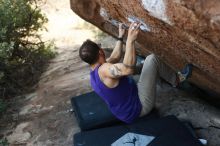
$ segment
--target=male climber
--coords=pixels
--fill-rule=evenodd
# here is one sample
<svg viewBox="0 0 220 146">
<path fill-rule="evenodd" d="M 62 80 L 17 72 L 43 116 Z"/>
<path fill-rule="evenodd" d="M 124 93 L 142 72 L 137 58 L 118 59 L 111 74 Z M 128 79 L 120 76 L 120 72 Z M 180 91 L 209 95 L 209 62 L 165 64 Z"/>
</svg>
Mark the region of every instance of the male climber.
<svg viewBox="0 0 220 146">
<path fill-rule="evenodd" d="M 140 23 L 132 23 L 129 28 L 127 38 L 124 58 L 122 63 L 118 63 L 122 55 L 122 47 L 123 49 L 122 39 L 125 33 L 125 30 L 122 26 L 122 24 L 119 25 L 119 35 L 118 40 L 114 49 L 112 53 L 108 59 L 106 59 L 103 49 L 101 48 L 95 43 L 89 40 L 85 41 L 80 48 L 79 51 L 80 58 L 84 61 L 89 64 L 91 69 L 90 76 L 91 85 L 94 90 L 106 103 L 113 114 L 119 119 L 127 123 L 131 123 L 137 118 L 147 114 L 151 111 L 154 106 L 155 102 L 156 95 L 156 82 L 159 77 L 161 77 L 172 85 L 176 87 L 179 83 L 188 78 L 191 73 L 191 65 L 186 66 L 182 72 L 176 73 L 168 66 L 161 61 L 158 57 L 153 54 L 147 56 L 144 62 L 143 66 L 138 83 L 137 84 L 128 76 L 133 74 L 135 69 L 136 61 L 136 56 L 134 44 L 139 32 Z"/>
</svg>

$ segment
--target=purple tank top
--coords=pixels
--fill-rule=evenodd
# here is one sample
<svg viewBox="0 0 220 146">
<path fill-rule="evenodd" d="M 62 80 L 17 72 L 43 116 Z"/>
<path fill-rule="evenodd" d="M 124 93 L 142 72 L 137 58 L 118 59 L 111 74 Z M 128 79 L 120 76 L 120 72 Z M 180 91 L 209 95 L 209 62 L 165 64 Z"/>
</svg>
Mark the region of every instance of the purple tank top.
<svg viewBox="0 0 220 146">
<path fill-rule="evenodd" d="M 118 86 L 114 88 L 109 88 L 101 81 L 99 76 L 98 74 L 98 70 L 99 66 L 94 69 L 94 70 L 90 72 L 90 79 L 91 85 L 94 90 L 106 103 L 113 114 L 119 119 L 127 123 L 131 123 L 135 118 L 139 117 L 141 110 L 142 106 L 139 99 L 138 94 L 138 90 L 136 85 L 132 78 L 128 77 L 124 77 L 120 78 L 120 80 Z"/>
</svg>

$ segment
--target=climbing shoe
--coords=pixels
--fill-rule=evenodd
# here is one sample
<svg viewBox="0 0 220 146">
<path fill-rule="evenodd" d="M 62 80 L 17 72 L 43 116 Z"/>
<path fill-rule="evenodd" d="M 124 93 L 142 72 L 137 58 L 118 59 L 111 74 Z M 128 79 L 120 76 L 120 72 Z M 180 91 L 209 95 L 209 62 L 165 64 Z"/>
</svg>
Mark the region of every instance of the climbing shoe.
<svg viewBox="0 0 220 146">
<path fill-rule="evenodd" d="M 177 72 L 178 77 L 179 79 L 179 83 L 181 83 L 188 79 L 191 75 L 192 73 L 192 69 L 193 65 L 191 64 L 187 64 L 183 69 L 183 70 Z"/>
</svg>

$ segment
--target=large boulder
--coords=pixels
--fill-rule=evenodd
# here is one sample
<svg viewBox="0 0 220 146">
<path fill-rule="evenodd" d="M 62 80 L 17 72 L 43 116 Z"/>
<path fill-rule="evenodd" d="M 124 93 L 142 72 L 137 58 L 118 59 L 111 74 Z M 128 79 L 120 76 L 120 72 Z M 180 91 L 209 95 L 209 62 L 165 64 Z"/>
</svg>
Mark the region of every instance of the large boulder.
<svg viewBox="0 0 220 146">
<path fill-rule="evenodd" d="M 187 63 L 192 63 L 195 67 L 191 81 L 195 84 L 204 89 L 213 91 L 220 94 L 220 17 L 220 0 L 214 0 L 209 1 L 201 0 L 126 0 L 71 0 L 71 7 L 74 12 L 87 21 L 93 24 L 113 36 L 117 36 L 118 32 L 118 22 L 122 22 L 128 25 L 134 21 L 138 21 L 142 23 L 141 30 L 137 40 L 137 52 L 143 55 L 146 55 L 153 52 L 159 56 L 168 64 L 174 68 L 172 69 L 179 70 Z"/>
</svg>

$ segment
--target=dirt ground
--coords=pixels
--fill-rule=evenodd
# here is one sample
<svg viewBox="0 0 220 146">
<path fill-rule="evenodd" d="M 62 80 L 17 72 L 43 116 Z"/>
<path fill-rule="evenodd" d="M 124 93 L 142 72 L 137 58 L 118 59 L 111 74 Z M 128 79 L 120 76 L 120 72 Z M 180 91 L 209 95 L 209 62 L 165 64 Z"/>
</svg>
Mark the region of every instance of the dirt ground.
<svg viewBox="0 0 220 146">
<path fill-rule="evenodd" d="M 75 15 L 70 8 L 69 0 L 65 0 L 61 1 L 57 0 L 47 0 L 40 4 L 42 11 L 43 11 L 50 21 L 45 25 L 48 30 L 47 32 L 38 32 L 42 34 L 43 40 L 48 41 L 53 41 L 56 48 L 57 55 L 54 59 L 50 61 L 49 66 L 43 74 L 38 84 L 35 92 L 20 96 L 13 99 L 11 108 L 7 111 L 7 115 L 1 119 L 0 126 L 0 137 L 6 137 L 11 146 L 68 146 L 72 145 L 73 139 L 73 134 L 80 130 L 71 111 L 71 107 L 70 98 L 77 95 L 87 92 L 91 90 L 89 83 L 89 69 L 86 64 L 81 61 L 78 56 L 78 48 L 81 43 L 87 39 L 98 40 L 102 39 L 104 43 L 101 45 L 108 47 L 112 47 L 113 38 L 109 37 L 97 37 L 100 31 Z"/>
<path fill-rule="evenodd" d="M 13 123 L 14 129 L 8 129 L 7 133 L 9 134 L 7 138 L 12 145 L 37 146 L 48 146 L 52 145 L 61 146 L 70 146 L 72 143 L 72 138 L 74 133 L 80 130 L 74 117 L 71 112 L 71 108 L 70 97 L 81 94 L 91 90 L 88 81 L 88 75 L 89 71 L 85 64 L 81 62 L 77 55 L 78 55 L 76 46 L 75 49 L 71 48 L 72 49 L 62 48 L 62 49 L 56 58 L 52 60 L 50 66 L 43 76 L 35 93 L 32 93 L 19 100 L 20 107 L 13 107 L 13 111 L 17 111 L 15 117 L 16 115 L 16 122 L 18 123 Z"/>
</svg>

